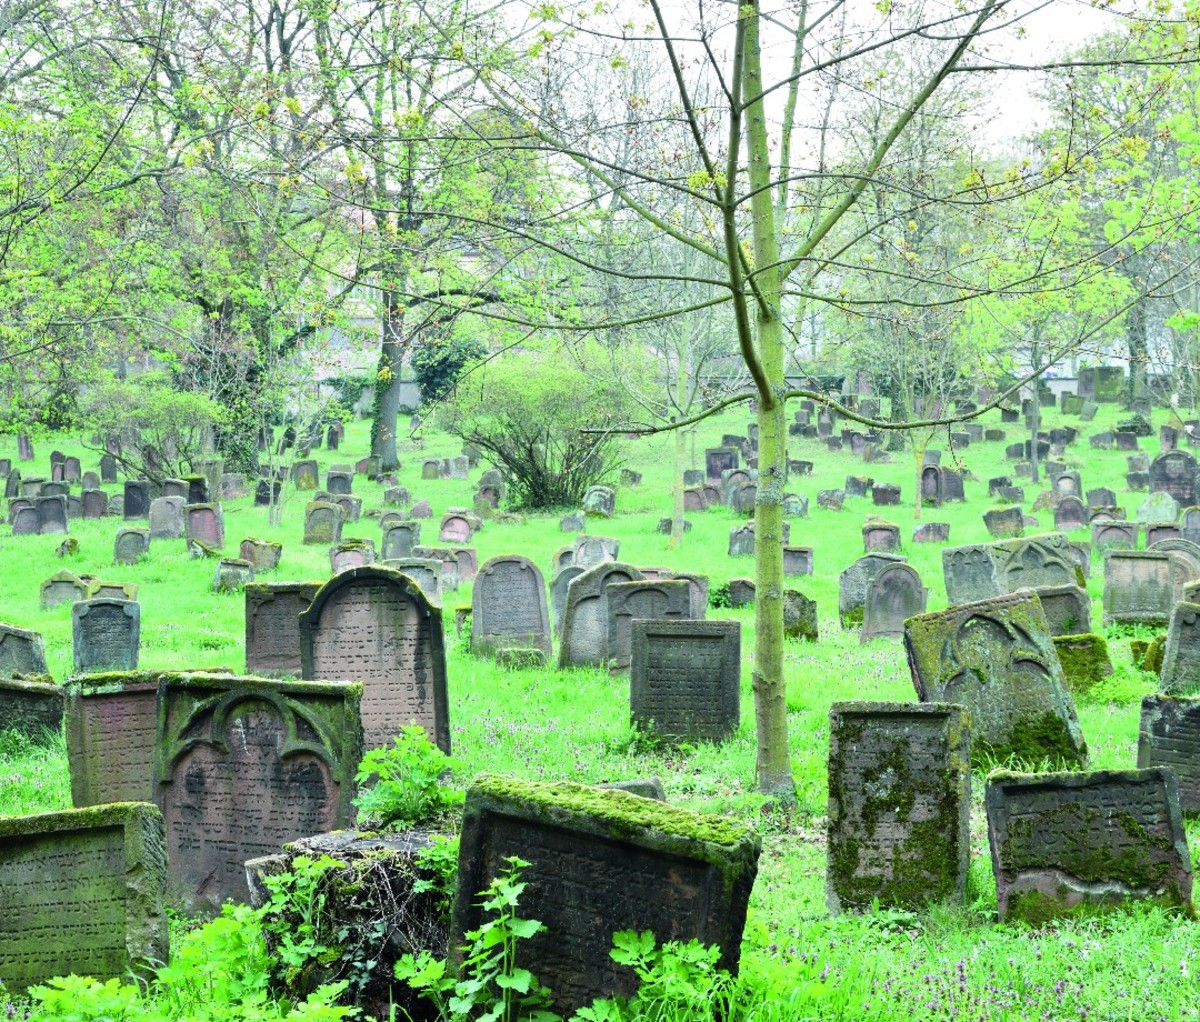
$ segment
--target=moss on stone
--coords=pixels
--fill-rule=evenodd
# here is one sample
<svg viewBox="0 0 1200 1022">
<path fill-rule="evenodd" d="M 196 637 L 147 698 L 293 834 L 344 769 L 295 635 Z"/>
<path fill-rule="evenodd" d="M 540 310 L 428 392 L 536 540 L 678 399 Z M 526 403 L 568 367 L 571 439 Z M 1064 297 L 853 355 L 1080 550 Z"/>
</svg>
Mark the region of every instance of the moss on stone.
<svg viewBox="0 0 1200 1022">
<path fill-rule="evenodd" d="M 1113 670 L 1106 641 L 1100 635 L 1086 633 L 1073 635 L 1057 636 L 1053 639 L 1063 671 L 1067 687 L 1075 695 L 1086 697 L 1093 687 L 1112 674 Z"/>
<path fill-rule="evenodd" d="M 1155 636 L 1148 644 L 1142 665 L 1142 670 L 1157 674 L 1161 674 L 1163 663 L 1167 634 L 1163 632 Z"/>
</svg>

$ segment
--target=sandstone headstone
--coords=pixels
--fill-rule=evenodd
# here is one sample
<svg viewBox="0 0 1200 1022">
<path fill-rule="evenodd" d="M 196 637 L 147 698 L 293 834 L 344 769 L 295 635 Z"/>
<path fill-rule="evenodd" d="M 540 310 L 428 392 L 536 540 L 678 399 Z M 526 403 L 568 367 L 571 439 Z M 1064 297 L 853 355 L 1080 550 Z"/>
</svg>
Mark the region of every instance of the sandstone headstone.
<svg viewBox="0 0 1200 1022">
<path fill-rule="evenodd" d="M 67 534 L 69 530 L 67 502 L 67 497 L 60 495 L 40 496 L 33 498 L 38 517 L 40 534 Z"/>
<path fill-rule="evenodd" d="M 39 604 L 42 610 L 52 609 L 62 603 L 73 602 L 87 598 L 87 586 L 76 574 L 64 570 L 55 574 L 41 584 L 39 594 Z"/>
<path fill-rule="evenodd" d="M 841 511 L 843 506 L 846 494 L 846 490 L 838 489 L 836 490 L 822 490 L 818 491 L 818 507 L 828 510 Z"/>
<path fill-rule="evenodd" d="M 534 563 L 527 558 L 516 555 L 492 557 L 482 565 L 476 577 L 471 599 L 471 650 L 477 655 L 489 655 L 500 648 L 536 648 L 549 657 L 552 651 L 548 610 L 543 576 Z"/>
<path fill-rule="evenodd" d="M 1141 769 L 1160 767 L 1171 768 L 1177 780 L 1180 805 L 1184 817 L 1200 817 L 1200 698 L 1159 694 L 1144 697 L 1142 701 L 1138 740 L 1137 766 Z"/>
<path fill-rule="evenodd" d="M 984 513 L 983 518 L 985 527 L 991 536 L 1001 539 L 1022 536 L 1024 529 L 1024 516 L 1020 507 L 1011 507 L 991 510 Z"/>
<path fill-rule="evenodd" d="M 1102 487 L 1088 490 L 1086 496 L 1089 509 L 1112 507 L 1117 506 L 1117 500 L 1115 492 L 1107 488 Z"/>
<path fill-rule="evenodd" d="M 574 563 L 585 568 L 616 560 L 619 554 L 620 540 L 614 537 L 594 536 L 581 536 L 576 539 L 574 546 Z"/>
<path fill-rule="evenodd" d="M 899 525 L 877 519 L 869 519 L 862 528 L 863 546 L 865 553 L 879 552 L 900 552 L 902 548 Z"/>
<path fill-rule="evenodd" d="M 609 582 L 605 588 L 607 607 L 607 662 L 611 669 L 623 669 L 629 666 L 632 647 L 632 623 L 633 619 L 684 620 L 690 617 L 692 604 L 690 588 L 685 580 L 649 580 L 644 578 L 640 581 L 622 582 Z"/>
<path fill-rule="evenodd" d="M 212 586 L 213 592 L 226 593 L 240 591 L 246 584 L 254 580 L 254 566 L 250 561 L 239 558 L 220 558 L 214 571 Z"/>
<path fill-rule="evenodd" d="M 839 574 L 839 617 L 842 628 L 853 628 L 861 625 L 866 594 L 870 581 L 889 564 L 904 562 L 905 558 L 901 555 L 881 553 L 864 555 Z"/>
<path fill-rule="evenodd" d="M 555 634 L 561 637 L 563 617 L 565 613 L 569 585 L 572 580 L 582 574 L 585 569 L 572 563 L 564 566 L 555 573 L 550 589 L 551 608 L 553 616 Z"/>
<path fill-rule="evenodd" d="M 338 505 L 327 502 L 312 501 L 306 505 L 303 541 L 304 545 L 331 545 L 340 541 L 343 522 L 343 513 Z"/>
<path fill-rule="evenodd" d="M 307 610 L 321 586 L 320 582 L 297 582 L 265 583 L 253 582 L 245 586 L 245 635 L 246 669 L 248 673 L 268 676 L 300 677 L 302 669 L 300 650 L 301 644 L 299 615 Z"/>
<path fill-rule="evenodd" d="M 791 577 L 809 575 L 813 575 L 813 549 L 809 547 L 791 546 L 783 546 L 783 573 L 785 577 Z M 751 542 L 754 534 L 751 532 Z"/>
<path fill-rule="evenodd" d="M 391 525 L 384 530 L 381 547 L 381 559 L 393 559 L 410 557 L 414 548 L 420 541 L 420 522 L 402 522 Z"/>
<path fill-rule="evenodd" d="M 178 539 L 183 537 L 185 528 L 183 512 L 185 497 L 176 495 L 159 497 L 151 502 L 149 512 L 149 530 L 151 539 Z"/>
<path fill-rule="evenodd" d="M 150 543 L 150 532 L 148 528 L 122 527 L 117 530 L 114 542 L 114 564 L 135 564 L 147 555 Z"/>
<path fill-rule="evenodd" d="M 1138 624 L 1160 627 L 1167 626 L 1174 600 L 1174 580 L 1170 558 L 1166 552 L 1148 551 L 1120 551 L 1109 549 L 1105 554 L 1103 605 L 1103 624 L 1106 628 L 1114 624 Z"/>
<path fill-rule="evenodd" d="M 240 557 L 252 565 L 256 573 L 273 570 L 278 567 L 282 552 L 282 543 L 257 539 L 248 537 L 242 541 L 239 547 Z"/>
<path fill-rule="evenodd" d="M 903 636 L 905 619 L 926 613 L 928 594 L 916 570 L 907 563 L 886 564 L 869 580 L 863 604 L 860 642 L 865 643 L 878 638 L 897 638 Z"/>
<path fill-rule="evenodd" d="M 293 463 L 290 470 L 290 477 L 296 491 L 316 490 L 319 485 L 319 467 L 315 460 L 307 459 Z"/>
<path fill-rule="evenodd" d="M 1064 496 L 1058 503 L 1053 512 L 1055 529 L 1064 532 L 1088 527 L 1089 523 L 1088 511 L 1078 497 L 1072 496 Z"/>
<path fill-rule="evenodd" d="M 1091 542 L 1097 548 L 1103 550 L 1133 550 L 1137 544 L 1138 524 L 1112 520 L 1098 520 L 1093 518 L 1091 525 Z"/>
<path fill-rule="evenodd" d="M 117 599 L 92 599 L 75 602 L 72 609 L 72 630 L 75 672 L 80 674 L 113 671 L 131 671 L 137 669 L 140 639 L 140 606 L 137 602 Z"/>
</svg>

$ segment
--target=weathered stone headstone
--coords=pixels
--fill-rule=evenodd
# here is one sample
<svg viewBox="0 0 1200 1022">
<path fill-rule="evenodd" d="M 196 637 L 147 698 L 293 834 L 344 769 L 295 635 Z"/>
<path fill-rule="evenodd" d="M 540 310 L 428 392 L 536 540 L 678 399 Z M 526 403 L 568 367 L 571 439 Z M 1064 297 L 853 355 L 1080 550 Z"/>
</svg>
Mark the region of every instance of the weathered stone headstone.
<svg viewBox="0 0 1200 1022">
<path fill-rule="evenodd" d="M 183 511 L 185 497 L 178 495 L 158 497 L 151 502 L 149 512 L 149 530 L 151 539 L 178 539 L 183 537 L 185 528 Z"/>
<path fill-rule="evenodd" d="M 783 546 L 783 573 L 785 577 L 791 577 L 809 575 L 813 575 L 813 548 L 796 546 Z M 751 543 L 753 540 L 753 532 L 751 532 Z"/>
<path fill-rule="evenodd" d="M 907 619 L 905 623 L 905 644 L 914 685 L 921 702 L 954 702 L 967 707 L 973 731 L 973 757 L 1002 759 L 1011 755 L 1025 761 L 1053 760 L 1082 765 L 1087 755 L 1085 745 L 1040 602 L 1033 593 L 1024 591 Z"/>
<path fill-rule="evenodd" d="M 1109 520 L 1098 520 L 1093 518 L 1091 525 L 1091 542 L 1097 548 L 1103 550 L 1133 550 L 1137 544 L 1138 527 L 1137 523 Z"/>
<path fill-rule="evenodd" d="M 847 491 L 841 489 L 833 490 L 819 490 L 817 495 L 818 507 L 824 509 L 838 511 L 842 510 Z"/>
<path fill-rule="evenodd" d="M 115 671 L 132 671 L 137 669 L 140 639 L 140 605 L 133 601 L 117 599 L 90 599 L 76 602 L 72 609 L 72 627 L 74 671 L 79 674 Z"/>
<path fill-rule="evenodd" d="M 67 497 L 60 495 L 40 496 L 34 498 L 34 505 L 37 512 L 39 524 L 39 534 L 67 534 L 69 530 L 67 503 Z"/>
<path fill-rule="evenodd" d="M 717 483 L 722 479 L 723 473 L 739 468 L 738 450 L 727 447 L 709 449 L 705 450 L 705 476 L 708 481 Z"/>
<path fill-rule="evenodd" d="M 354 777 L 363 749 L 359 717 L 360 686 L 348 683 L 279 681 L 217 674 L 166 676 L 159 683 L 155 795 L 166 824 L 170 888 L 186 907 L 216 909 L 224 900 L 248 901 L 244 861 L 277 851 L 287 841 L 348 826 L 353 819 Z"/>
<path fill-rule="evenodd" d="M 853 628 L 861 625 L 867 589 L 872 579 L 889 564 L 904 562 L 905 558 L 901 555 L 878 553 L 863 556 L 841 572 L 839 576 L 839 617 L 842 628 Z"/>
<path fill-rule="evenodd" d="M 830 913 L 871 911 L 875 904 L 884 909 L 916 910 L 931 901 L 963 901 L 970 855 L 970 737 L 967 715 L 961 706 L 936 703 L 924 704 L 841 702 L 830 707 L 826 897 Z"/>
<path fill-rule="evenodd" d="M 1179 505 L 1171 495 L 1163 490 L 1153 494 L 1139 505 L 1137 512 L 1137 521 L 1147 523 L 1173 523 L 1177 521 L 1179 516 Z"/>
<path fill-rule="evenodd" d="M 900 552 L 902 548 L 899 525 L 877 519 L 870 519 L 862 526 L 863 548 L 865 553 L 880 552 Z"/>
<path fill-rule="evenodd" d="M 245 585 L 245 637 L 246 669 L 248 673 L 268 676 L 300 677 L 302 669 L 300 650 L 301 644 L 299 615 L 307 610 L 321 586 L 320 582 L 263 583 L 255 582 Z"/>
<path fill-rule="evenodd" d="M 1195 457 L 1185 450 L 1169 450 L 1154 458 L 1148 467 L 1150 493 L 1166 492 L 1181 506 L 1191 506 L 1197 502 L 1196 482 L 1197 464 Z"/>
<path fill-rule="evenodd" d="M 550 589 L 550 598 L 555 634 L 561 637 L 563 617 L 565 612 L 569 585 L 572 580 L 582 574 L 586 570 L 578 565 L 568 564 L 556 572 L 552 581 Z"/>
<path fill-rule="evenodd" d="M 1172 609 L 1164 648 L 1159 687 L 1160 692 L 1173 695 L 1187 695 L 1200 694 L 1200 603 L 1192 602 L 1197 596 L 1190 591 L 1185 599 L 1175 603 Z"/>
<path fill-rule="evenodd" d="M 520 944 L 516 965 L 532 969 L 553 992 L 555 1010 L 566 1015 L 600 997 L 632 994 L 639 982 L 633 971 L 611 960 L 612 933 L 623 930 L 652 931 L 658 942 L 695 940 L 722 948 L 717 967 L 733 970 L 738 960 L 748 898 L 757 869 L 761 840 L 748 826 L 724 817 L 708 817 L 623 791 L 567 783 L 549 784 L 483 775 L 468 790 L 464 812 L 451 948 L 462 944 L 461 935 L 483 922 L 477 893 L 505 868 L 505 857 L 518 855 L 531 863 L 523 872 L 522 913 L 542 921 L 546 929 Z"/>
<path fill-rule="evenodd" d="M 293 463 L 290 470 L 290 477 L 295 489 L 299 491 L 316 490 L 319 485 L 319 467 L 315 460 L 308 459 Z"/>
<path fill-rule="evenodd" d="M 313 501 L 306 505 L 304 525 L 303 545 L 331 545 L 340 541 L 343 522 L 343 513 L 338 505 L 327 502 Z"/>
<path fill-rule="evenodd" d="M 723 741 L 736 731 L 740 722 L 740 622 L 730 621 L 633 620 L 631 630 L 630 695 L 631 716 L 635 725 L 667 741 Z"/>
<path fill-rule="evenodd" d="M 1024 527 L 1024 516 L 1020 507 L 1011 507 L 1007 508 L 989 510 L 983 514 L 984 525 L 991 536 L 1001 539 L 1023 536 Z"/>
<path fill-rule="evenodd" d="M 913 533 L 913 541 L 917 543 L 941 543 L 948 542 L 950 534 L 950 523 L 928 522 L 915 527 Z"/>
<path fill-rule="evenodd" d="M 819 641 L 819 633 L 816 602 L 797 590 L 785 589 L 783 595 L 784 636 L 788 639 L 815 642 Z"/>
<path fill-rule="evenodd" d="M 163 480 L 161 488 L 161 496 L 179 498 L 183 503 L 187 503 L 188 491 L 188 485 L 183 479 L 168 478 Z"/>
<path fill-rule="evenodd" d="M 150 489 L 150 484 L 148 480 L 126 480 L 124 487 L 124 505 L 123 518 L 128 521 L 148 519 L 151 500 Z"/>
<path fill-rule="evenodd" d="M 471 600 L 471 650 L 477 655 L 489 655 L 500 648 L 533 648 L 541 650 L 548 659 L 552 651 L 549 617 L 543 576 L 534 563 L 527 558 L 516 555 L 492 557 L 482 565 L 476 577 Z"/>
<path fill-rule="evenodd" d="M 1167 625 L 1174 601 L 1174 579 L 1170 558 L 1166 552 L 1150 551 L 1122 551 L 1109 549 L 1105 554 L 1103 605 L 1103 624 L 1106 628 L 1113 624 L 1139 624 L 1162 627 Z"/>
<path fill-rule="evenodd" d="M 685 580 L 643 580 L 628 582 L 609 582 L 604 589 L 607 602 L 607 661 L 610 668 L 623 669 L 629 666 L 632 647 L 632 623 L 633 619 L 685 620 L 691 616 L 692 603 L 690 587 Z"/>
<path fill-rule="evenodd" d="M 237 592 L 244 588 L 246 583 L 253 581 L 254 577 L 254 566 L 250 561 L 239 558 L 220 558 L 214 570 L 212 588 L 214 592 L 223 593 Z"/>
<path fill-rule="evenodd" d="M 67 602 L 73 602 L 87 598 L 87 585 L 76 574 L 64 570 L 55 574 L 41 584 L 39 594 L 39 604 L 42 610 L 48 610 Z"/>
<path fill-rule="evenodd" d="M 868 477 L 849 475 L 845 477 L 844 488 L 844 493 L 846 497 L 864 497 L 870 492 L 874 484 L 874 480 Z"/>
<path fill-rule="evenodd" d="M 1091 632 L 1091 599 L 1086 590 L 1076 585 L 1043 586 L 1039 585 L 1029 587 L 1039 596 L 1052 636 L 1077 635 Z"/>
<path fill-rule="evenodd" d="M 40 680 L 0 679 L 0 728 L 20 734 L 32 742 L 41 745 L 55 745 L 62 732 L 64 701 L 62 688 L 45 676 Z"/>
<path fill-rule="evenodd" d="M 114 564 L 135 564 L 148 554 L 151 539 L 149 528 L 123 527 L 117 530 L 114 542 Z"/>
<path fill-rule="evenodd" d="M 413 549 L 420 542 L 420 523 L 416 521 L 395 523 L 386 528 L 383 534 L 381 549 L 381 559 L 394 559 L 412 556 Z"/>
<path fill-rule="evenodd" d="M 198 542 L 213 550 L 221 550 L 224 545 L 224 515 L 220 504 L 188 504 L 183 507 L 182 511 L 184 522 L 184 535 L 189 542 Z"/>
<path fill-rule="evenodd" d="M 352 493 L 354 472 L 350 469 L 336 470 L 332 468 L 327 471 L 326 480 L 326 489 L 331 493 L 337 495 L 348 495 Z"/>
<path fill-rule="evenodd" d="M 1092 909 L 1115 906 L 1128 900 L 1150 900 L 1168 908 L 1191 909 L 1192 877 L 1175 776 L 1170 770 L 1160 767 L 1143 770 L 1029 775 L 1000 772 L 989 777 L 985 800 L 1000 919 L 1019 919 L 1039 925 L 1055 917 L 1071 914 L 1083 906 Z"/>
<path fill-rule="evenodd" d="M 166 855 L 163 817 L 154 805 L 135 803 L 0 819 L 0 842 L 5 850 L 0 871 L 0 952 L 7 992 L 15 995 L 58 976 L 78 974 L 122 981 L 131 970 L 145 976 L 168 958 L 168 925 L 165 911 Z"/>
<path fill-rule="evenodd" d="M 442 516 L 439 534 L 439 540 L 444 543 L 466 544 L 470 542 L 474 529 L 470 520 L 462 514 L 448 513 Z"/>
<path fill-rule="evenodd" d="M 1089 527 L 1089 518 L 1087 510 L 1080 499 L 1075 496 L 1069 495 L 1063 497 L 1058 503 L 1053 512 L 1055 529 L 1065 532 Z"/>
<path fill-rule="evenodd" d="M 874 506 L 894 506 L 900 504 L 901 488 L 893 484 L 876 484 L 872 489 L 872 498 Z"/>
<path fill-rule="evenodd" d="M 42 636 L 36 632 L 0 623 L 0 678 L 42 675 L 47 673 Z"/>
<path fill-rule="evenodd" d="M 379 565 L 344 572 L 323 585 L 300 618 L 302 674 L 306 678 L 329 678 L 363 682 L 362 709 L 365 748 L 375 748 L 388 744 L 403 725 L 413 721 L 423 726 L 432 740 L 445 751 L 450 751 L 445 659 L 441 608 L 432 603 L 418 584 L 402 573 Z"/>
<path fill-rule="evenodd" d="M 620 540 L 614 537 L 592 536 L 581 536 L 576 539 L 574 546 L 574 563 L 585 568 L 616 560 L 619 554 Z"/>
<path fill-rule="evenodd" d="M 607 562 L 590 567 L 569 583 L 559 647 L 559 668 L 577 665 L 601 665 L 608 657 L 608 605 L 605 590 L 610 583 L 642 581 L 644 577 L 638 568 L 619 562 Z"/>
<path fill-rule="evenodd" d="M 604 486 L 592 486 L 585 492 L 582 509 L 588 515 L 609 518 L 613 515 L 615 508 L 615 493 L 611 488 Z"/>
<path fill-rule="evenodd" d="M 278 542 L 262 540 L 248 537 L 242 540 L 239 549 L 240 557 L 252 565 L 256 573 L 273 570 L 278 567 L 282 552 L 282 544 Z"/>
<path fill-rule="evenodd" d="M 865 643 L 881 637 L 896 638 L 903 636 L 905 619 L 926 612 L 928 594 L 916 570 L 908 563 L 894 563 L 883 566 L 868 582 L 863 604 L 860 642 Z"/>
<path fill-rule="evenodd" d="M 1159 694 L 1144 697 L 1141 704 L 1137 765 L 1141 769 L 1165 766 L 1173 771 L 1177 780 L 1180 805 L 1184 817 L 1200 817 L 1200 698 Z"/>
<path fill-rule="evenodd" d="M 435 564 L 438 575 L 439 592 L 449 592 L 457 589 L 460 581 L 458 558 L 452 549 L 447 547 L 417 546 L 413 548 L 413 559 L 419 559 L 425 562 Z"/>
</svg>

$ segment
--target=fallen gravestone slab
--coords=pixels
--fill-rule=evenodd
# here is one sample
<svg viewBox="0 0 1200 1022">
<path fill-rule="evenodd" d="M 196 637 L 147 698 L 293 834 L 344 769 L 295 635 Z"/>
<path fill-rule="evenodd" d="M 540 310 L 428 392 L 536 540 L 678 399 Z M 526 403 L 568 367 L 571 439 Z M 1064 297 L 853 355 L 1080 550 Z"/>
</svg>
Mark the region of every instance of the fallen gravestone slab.
<svg viewBox="0 0 1200 1022">
<path fill-rule="evenodd" d="M 826 897 L 830 913 L 872 911 L 875 905 L 885 909 L 917 910 L 932 900 L 963 901 L 970 855 L 970 736 L 966 711 L 960 705 L 841 702 L 830 707 Z"/>
<path fill-rule="evenodd" d="M 482 921 L 478 892 L 506 868 L 506 857 L 517 855 L 531 863 L 523 870 L 522 915 L 542 921 L 545 930 L 520 943 L 515 965 L 531 969 L 553 992 L 554 1010 L 566 1014 L 599 998 L 632 995 L 639 982 L 633 970 L 616 964 L 609 955 L 615 931 L 652 931 L 658 942 L 695 940 L 722 948 L 716 967 L 736 972 L 748 899 L 755 875 L 762 841 L 749 827 L 730 818 L 705 816 L 625 792 L 567 783 L 549 784 L 483 775 L 469 789 L 465 805 L 450 948 L 460 947 L 463 934 L 477 928 Z"/>
<path fill-rule="evenodd" d="M 1082 910 L 1117 906 L 1129 900 L 1146 900 L 1191 914 L 1192 877 L 1175 776 L 1169 769 L 1159 767 L 1142 770 L 1075 773 L 1017 774 L 999 771 L 989 776 L 985 801 L 1000 920 L 1019 919 L 1036 925 Z"/>
</svg>

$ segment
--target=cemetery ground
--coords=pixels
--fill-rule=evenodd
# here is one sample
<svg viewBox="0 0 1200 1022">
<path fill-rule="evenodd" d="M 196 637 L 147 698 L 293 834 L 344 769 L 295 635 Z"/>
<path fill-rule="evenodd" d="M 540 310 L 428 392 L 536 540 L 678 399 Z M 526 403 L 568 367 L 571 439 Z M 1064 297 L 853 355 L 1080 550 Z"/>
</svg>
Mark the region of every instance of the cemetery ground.
<svg viewBox="0 0 1200 1022">
<path fill-rule="evenodd" d="M 972 776 L 971 862 L 965 907 L 935 904 L 920 913 L 885 910 L 830 918 L 825 901 L 825 824 L 830 706 L 845 700 L 915 701 L 901 641 L 890 638 L 860 645 L 857 630 L 843 631 L 838 622 L 838 574 L 862 554 L 864 516 L 878 513 L 900 526 L 904 552 L 929 591 L 930 611 L 946 607 L 940 555 L 945 546 L 988 541 L 981 513 L 1003 503 L 987 497 L 987 479 L 1008 473 L 1004 444 L 1026 438 L 1021 426 L 1009 423 L 1007 441 L 976 443 L 953 454 L 945 432 L 929 444 L 944 451 L 942 464 L 970 468 L 966 502 L 922 508 L 920 521 L 950 524 L 949 544 L 912 542 L 915 458 L 905 450 L 884 465 L 827 449 L 815 439 L 789 438 L 790 458 L 813 461 L 813 474 L 791 479 L 788 489 L 809 497 L 808 517 L 791 517 L 791 543 L 813 548 L 814 573 L 787 582 L 818 603 L 819 642 L 789 641 L 786 653 L 790 744 L 798 804 L 789 810 L 769 805 L 754 791 L 754 713 L 749 679 L 753 648 L 753 608 L 710 607 L 707 617 L 737 620 L 742 624 L 741 727 L 722 745 L 667 747 L 630 728 L 628 677 L 594 669 L 508 668 L 472 656 L 455 629 L 455 607 L 470 607 L 470 582 L 444 596 L 449 704 L 456 787 L 483 773 L 593 783 L 658 776 L 671 804 L 744 819 L 761 833 L 764 845 L 742 949 L 741 972 L 758 997 L 755 1019 L 1193 1019 L 1200 1011 L 1200 927 L 1162 909 L 1132 908 L 1035 926 L 995 923 L 996 895 L 982 812 L 985 770 Z M 119 518 L 70 522 L 78 553 L 58 558 L 59 535 L 13 537 L 0 526 L 0 622 L 42 633 L 49 672 L 60 682 L 72 673 L 71 604 L 39 610 L 38 584 L 62 569 L 138 586 L 141 611 L 140 669 L 244 668 L 244 594 L 212 592 L 213 559 L 191 559 L 182 540 L 152 542 L 148 558 L 134 565 L 113 565 L 113 534 Z M 705 574 L 714 589 L 731 578 L 753 576 L 753 559 L 728 557 L 729 530 L 748 519 L 723 506 L 686 514 L 692 527 L 675 550 L 655 527 L 670 512 L 671 438 L 631 440 L 626 464 L 643 475 L 637 486 L 618 485 L 614 518 L 588 518 L 586 532 L 620 539 L 620 561 Z M 1133 667 L 1128 639 L 1152 635 L 1148 629 L 1108 629 L 1114 674 L 1077 706 L 1093 769 L 1129 769 L 1136 765 L 1140 698 L 1156 689 L 1157 677 Z M 71 807 L 66 759 L 61 740 L 40 748 L 8 733 L 0 737 L 0 816 L 44 812 Z M 250 536 L 283 542 L 282 563 L 262 581 L 323 580 L 329 576 L 328 547 L 300 544 L 306 495 L 286 488 L 283 526 L 272 530 L 252 497 L 225 502 L 226 550 Z M 559 529 L 560 513 L 488 520 L 472 540 L 480 563 L 497 554 L 519 553 L 536 561 L 549 581 L 551 553 L 575 538 Z M 426 431 L 421 449 L 408 444 L 398 482 L 432 504 L 434 517 L 423 522 L 422 542 L 437 543 L 437 519 L 448 506 L 470 505 L 474 482 L 421 478 L 421 460 L 460 454 L 458 441 Z M 1109 486 L 1132 516 L 1146 494 L 1126 490 L 1124 453 L 1089 449 L 1085 440 L 1069 447 L 1066 460 L 1079 468 L 1086 488 Z M 876 509 L 868 497 L 849 497 L 839 512 L 818 507 L 817 491 L 841 487 L 849 474 L 901 486 L 901 505 Z M 18 462 L 15 441 L 0 441 L 0 454 L 28 473 L 48 476 L 48 452 L 55 446 L 93 469 L 97 456 L 66 437 L 43 437 L 33 464 Z M 718 446 L 723 433 L 745 433 L 749 414 L 736 410 L 704 422 L 695 439 L 692 467 L 704 468 L 704 448 Z M 349 423 L 339 452 L 312 451 L 324 471 L 368 448 L 366 423 Z M 369 507 L 382 507 L 382 486 L 357 475 L 353 491 Z M 378 522 L 364 517 L 344 528 L 343 538 L 379 538 Z M 1098 622 L 1103 579 L 1096 551 L 1088 590 Z M 1125 413 L 1104 404 L 1091 429 L 1104 430 Z M 1052 512 L 1044 509 L 1026 535 L 1053 530 Z M 1079 421 L 1046 408 L 1043 429 Z M 89 1015 L 63 1009 L 62 1018 L 123 1017 L 115 1007 Z M 171 931 L 177 943 L 191 924 L 177 916 Z M 1200 848 L 1200 829 L 1188 824 L 1189 845 Z M 1157 436 L 1142 439 L 1142 450 L 1157 454 Z M 1040 485 L 1026 485 L 1026 514 Z M 983 425 L 1000 427 L 998 411 L 982 418 Z"/>
</svg>

